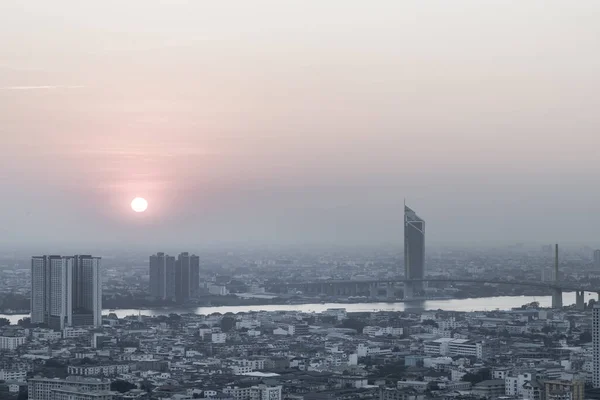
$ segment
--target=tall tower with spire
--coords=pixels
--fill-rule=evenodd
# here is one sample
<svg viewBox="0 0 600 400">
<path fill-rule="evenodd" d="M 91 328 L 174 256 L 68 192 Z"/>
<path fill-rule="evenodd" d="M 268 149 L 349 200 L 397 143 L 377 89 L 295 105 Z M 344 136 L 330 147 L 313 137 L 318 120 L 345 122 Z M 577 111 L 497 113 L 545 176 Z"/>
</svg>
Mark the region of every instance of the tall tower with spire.
<svg viewBox="0 0 600 400">
<path fill-rule="evenodd" d="M 405 203 L 404 210 L 404 243 L 405 279 L 423 279 L 425 267 L 425 221 L 421 218 L 410 208 Z M 423 291 L 423 282 L 413 282 L 405 286 L 405 298 L 414 295 L 421 295 Z"/>
</svg>

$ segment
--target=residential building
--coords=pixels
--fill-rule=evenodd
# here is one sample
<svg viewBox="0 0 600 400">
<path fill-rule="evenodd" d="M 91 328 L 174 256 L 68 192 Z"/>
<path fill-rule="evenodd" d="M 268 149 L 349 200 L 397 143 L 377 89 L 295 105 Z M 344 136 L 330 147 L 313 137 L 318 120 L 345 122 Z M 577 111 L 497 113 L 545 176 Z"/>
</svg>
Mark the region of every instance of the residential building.
<svg viewBox="0 0 600 400">
<path fill-rule="evenodd" d="M 230 396 L 234 398 L 234 400 L 249 400 L 250 398 L 250 387 L 240 387 L 236 386 L 232 387 L 231 386 L 224 388 L 222 391 L 223 393 Z"/>
<path fill-rule="evenodd" d="M 149 273 L 150 295 L 163 300 L 175 298 L 175 258 L 159 251 L 157 254 L 150 256 L 149 263 Z"/>
<path fill-rule="evenodd" d="M 523 392 L 525 384 L 532 381 L 536 379 L 536 374 L 532 371 L 523 371 L 519 372 L 510 373 L 504 378 L 505 386 L 505 394 L 508 396 L 519 397 L 523 397 L 524 392 Z"/>
<path fill-rule="evenodd" d="M 250 387 L 250 396 L 248 400 L 282 400 L 282 386 L 271 386 L 262 384 L 255 386 Z"/>
<path fill-rule="evenodd" d="M 112 376 L 120 374 L 127 373 L 130 371 L 130 366 L 127 364 L 113 364 L 101 365 L 96 364 L 92 365 L 68 365 L 68 372 L 70 375 L 91 376 L 96 376 L 100 375 L 105 376 Z"/>
<path fill-rule="evenodd" d="M 199 257 L 195 255 L 191 255 L 187 252 L 182 252 L 178 257 L 175 266 L 175 293 L 176 301 L 181 303 L 189 300 L 197 296 L 200 287 L 199 278 Z"/>
<path fill-rule="evenodd" d="M 212 333 L 211 335 L 211 339 L 212 343 L 225 343 L 227 338 L 227 334 L 225 333 Z"/>
<path fill-rule="evenodd" d="M 423 400 L 425 397 L 425 395 L 413 389 L 409 388 L 397 388 L 383 387 L 380 389 L 379 400 Z"/>
<path fill-rule="evenodd" d="M 524 399 L 533 400 L 542 400 L 543 398 L 544 388 L 542 384 L 538 380 L 534 379 L 535 380 L 527 381 L 522 387 L 521 395 Z"/>
<path fill-rule="evenodd" d="M 113 392 L 109 391 L 100 391 L 92 392 L 79 389 L 75 389 L 62 388 L 58 389 L 54 389 L 52 392 L 52 400 L 113 400 L 118 393 Z"/>
<path fill-rule="evenodd" d="M 480 382 L 473 386 L 472 393 L 483 397 L 490 398 L 494 398 L 505 394 L 505 382 L 501 378 L 496 380 L 487 380 Z"/>
<path fill-rule="evenodd" d="M 484 358 L 484 344 L 481 342 L 477 342 L 466 339 L 456 339 L 444 337 L 433 341 L 427 342 L 424 345 L 424 350 L 426 354 L 436 354 L 452 356 L 462 355 L 463 356 L 473 356 L 479 359 Z"/>
<path fill-rule="evenodd" d="M 571 381 L 565 380 L 548 380 L 543 382 L 544 392 L 543 400 L 584 400 L 585 393 L 584 389 L 585 381 L 575 380 Z"/>
<path fill-rule="evenodd" d="M 53 378 L 46 378 L 36 377 L 28 380 L 28 400 L 54 400 L 53 391 L 58 389 L 73 390 L 77 390 L 87 392 L 104 392 L 110 390 L 110 380 L 75 376 L 70 376 L 65 379 Z"/>
<path fill-rule="evenodd" d="M 25 382 L 27 377 L 27 370 L 21 369 L 0 369 L 0 380 L 3 381 L 10 381 Z"/>
<path fill-rule="evenodd" d="M 100 326 L 102 322 L 102 288 L 100 270 L 100 258 L 87 255 L 79 255 L 66 257 L 53 255 L 32 257 L 31 266 L 31 323 L 45 323 L 53 329 L 63 329 L 68 326 L 89 325 Z"/>
<path fill-rule="evenodd" d="M 5 350 L 15 350 L 26 342 L 26 337 L 18 335 L 2 335 L 0 338 L 0 349 Z"/>
</svg>

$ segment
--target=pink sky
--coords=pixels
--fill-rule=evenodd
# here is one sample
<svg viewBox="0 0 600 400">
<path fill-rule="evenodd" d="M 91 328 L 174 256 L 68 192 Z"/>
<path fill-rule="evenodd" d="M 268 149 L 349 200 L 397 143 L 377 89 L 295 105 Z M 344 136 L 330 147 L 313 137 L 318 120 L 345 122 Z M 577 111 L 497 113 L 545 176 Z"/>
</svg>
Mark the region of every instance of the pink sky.
<svg viewBox="0 0 600 400">
<path fill-rule="evenodd" d="M 600 140 L 600 24 L 600 4 L 595 1 L 358 1 L 167 1 L 139 0 L 87 1 L 0 1 L 0 103 L 1 185 L 0 231 L 9 242 L 124 242 L 135 239 L 146 244 L 229 242 L 326 242 L 357 243 L 400 242 L 403 197 L 428 221 L 428 237 L 434 241 L 597 241 L 600 233 L 600 193 L 596 186 Z M 137 195 L 149 199 L 150 209 L 144 216 L 131 214 L 128 203 Z M 41 228 L 58 224 L 61 234 Z"/>
</svg>

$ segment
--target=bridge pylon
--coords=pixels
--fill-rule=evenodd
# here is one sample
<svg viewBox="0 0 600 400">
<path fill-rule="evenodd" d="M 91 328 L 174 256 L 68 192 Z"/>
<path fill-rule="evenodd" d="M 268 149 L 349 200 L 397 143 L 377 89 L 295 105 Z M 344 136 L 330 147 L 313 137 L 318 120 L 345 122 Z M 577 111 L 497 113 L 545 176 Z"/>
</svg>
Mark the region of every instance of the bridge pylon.
<svg viewBox="0 0 600 400">
<path fill-rule="evenodd" d="M 414 283 L 412 282 L 407 281 L 405 282 L 404 283 L 404 300 L 412 300 L 414 297 Z"/>
<path fill-rule="evenodd" d="M 558 287 L 552 287 L 552 309 L 559 309 L 563 307 L 562 293 L 562 289 Z M 554 273 L 554 282 L 557 283 L 559 282 L 559 251 L 558 244 L 556 244 L 555 247 Z"/>
<path fill-rule="evenodd" d="M 581 311 L 584 310 L 585 310 L 585 300 L 584 296 L 585 292 L 583 291 L 576 291 L 576 309 Z"/>
<path fill-rule="evenodd" d="M 552 308 L 555 309 L 560 309 L 563 307 L 562 290 L 561 288 L 554 287 L 552 290 Z"/>
</svg>

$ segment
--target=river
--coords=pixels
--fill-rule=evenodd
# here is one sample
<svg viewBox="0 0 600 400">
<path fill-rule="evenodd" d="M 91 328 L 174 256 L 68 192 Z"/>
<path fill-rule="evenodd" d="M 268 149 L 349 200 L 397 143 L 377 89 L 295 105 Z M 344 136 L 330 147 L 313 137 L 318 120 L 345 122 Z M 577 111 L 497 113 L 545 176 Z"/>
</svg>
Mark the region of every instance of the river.
<svg viewBox="0 0 600 400">
<path fill-rule="evenodd" d="M 321 312 L 329 308 L 344 308 L 349 312 L 394 311 L 402 311 L 410 309 L 458 311 L 475 311 L 508 310 L 535 301 L 539 302 L 540 307 L 551 307 L 551 296 L 501 296 L 497 297 L 439 300 L 430 300 L 418 302 L 372 303 L 329 303 L 268 305 L 203 307 L 189 308 L 178 308 L 174 307 L 154 309 L 120 309 L 112 311 L 104 309 L 104 315 L 113 312 L 120 318 L 127 316 L 140 314 L 146 316 L 167 315 L 171 313 L 193 313 L 201 315 L 206 315 L 217 312 L 222 313 L 233 312 L 231 313 L 258 311 L 286 311 Z M 21 319 L 30 315 L 28 314 L 14 314 L 8 315 L 0 314 L 0 318 L 8 318 L 12 324 L 16 324 Z M 565 306 L 575 304 L 575 292 L 563 293 L 563 302 Z M 586 293 L 586 302 L 597 297 L 590 293 Z"/>
</svg>

